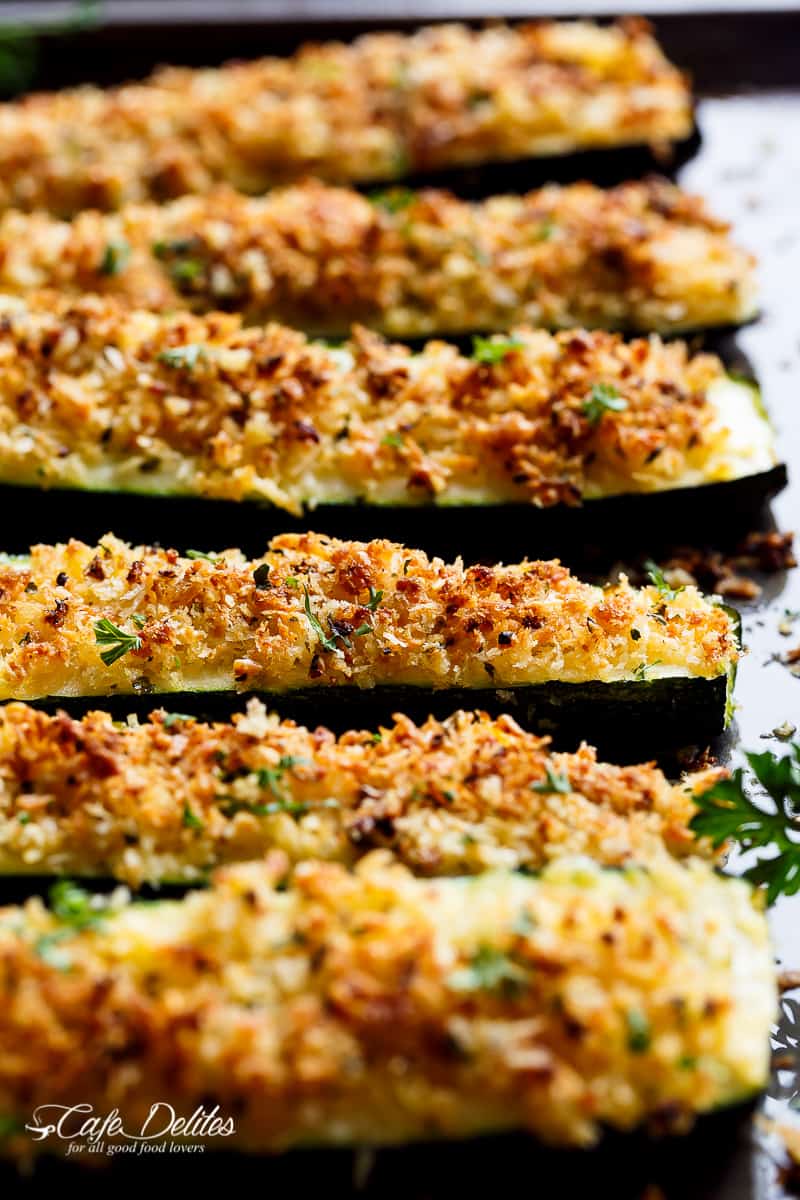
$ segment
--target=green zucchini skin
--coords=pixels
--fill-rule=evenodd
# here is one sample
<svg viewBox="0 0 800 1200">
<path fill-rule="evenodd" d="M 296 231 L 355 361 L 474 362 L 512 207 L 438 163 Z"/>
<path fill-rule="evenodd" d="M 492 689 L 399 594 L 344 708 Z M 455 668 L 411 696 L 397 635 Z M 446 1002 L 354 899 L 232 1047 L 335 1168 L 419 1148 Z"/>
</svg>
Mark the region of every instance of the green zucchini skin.
<svg viewBox="0 0 800 1200">
<path fill-rule="evenodd" d="M 76 715 L 102 707 L 121 719 L 133 712 L 143 717 L 158 706 L 212 720 L 223 719 L 244 708 L 247 698 L 255 694 L 283 717 L 313 728 L 322 723 L 339 733 L 352 728 L 374 729 L 400 711 L 419 722 L 431 715 L 442 719 L 458 709 L 480 709 L 495 715 L 510 713 L 523 727 L 552 736 L 559 749 L 576 748 L 583 739 L 598 747 L 601 755 L 641 762 L 642 754 L 656 754 L 681 746 L 705 744 L 723 732 L 728 721 L 732 677 L 721 675 L 712 678 L 680 677 L 635 681 L 568 683 L 560 681 L 510 688 L 450 688 L 435 690 L 409 686 L 388 686 L 366 689 L 344 686 L 321 686 L 281 693 L 222 691 L 112 695 L 101 697 L 49 697 L 33 705 L 51 711 L 61 708 Z"/>
<path fill-rule="evenodd" d="M 362 540 L 380 537 L 412 544 L 448 560 L 459 555 L 468 561 L 558 556 L 580 546 L 610 546 L 616 555 L 668 543 L 708 541 L 748 531 L 769 500 L 787 485 L 787 468 L 780 464 L 766 471 L 733 480 L 656 492 L 618 495 L 588 501 L 579 507 L 555 506 L 541 509 L 531 504 L 439 506 L 320 505 L 297 518 L 266 504 L 194 497 L 95 492 L 61 488 L 48 491 L 28 486 L 0 485 L 0 506 L 15 517 L 4 526 L 3 550 L 24 553 L 36 541 L 65 541 L 73 536 L 93 544 L 112 527 L 117 535 L 134 543 L 222 548 L 235 542 L 246 554 L 261 555 L 269 538 L 279 533 L 313 530 L 334 536 Z"/>
</svg>

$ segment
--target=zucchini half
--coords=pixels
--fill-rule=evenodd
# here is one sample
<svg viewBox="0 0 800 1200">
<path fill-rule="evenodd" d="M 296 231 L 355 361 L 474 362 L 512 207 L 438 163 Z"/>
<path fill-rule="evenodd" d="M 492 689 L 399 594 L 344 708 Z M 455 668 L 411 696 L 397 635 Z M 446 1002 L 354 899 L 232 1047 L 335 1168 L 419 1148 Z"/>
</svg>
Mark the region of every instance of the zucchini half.
<svg viewBox="0 0 800 1200">
<path fill-rule="evenodd" d="M 489 567 L 448 564 L 390 541 L 342 542 L 315 533 L 277 537 L 259 560 L 248 560 L 238 551 L 211 553 L 130 546 L 107 534 L 98 544 L 34 545 L 28 558 L 8 558 L 0 574 L 0 699 L 83 701 L 99 696 L 130 709 L 132 696 L 150 708 L 156 695 L 182 696 L 175 709 L 194 700 L 193 712 L 208 711 L 220 699 L 230 707 L 242 693 L 257 691 L 286 714 L 313 725 L 322 717 L 337 726 L 375 723 L 401 708 L 413 717 L 477 706 L 509 713 L 542 731 L 606 742 L 614 735 L 641 750 L 638 738 L 696 742 L 719 734 L 727 722 L 738 647 L 736 616 L 692 588 L 631 587 L 625 578 L 604 588 L 582 582 L 556 561 Z"/>
<path fill-rule="evenodd" d="M 323 336 L 344 336 L 357 321 L 400 339 L 506 330 L 520 323 L 556 329 L 577 326 L 665 333 L 729 326 L 751 319 L 757 311 L 754 259 L 731 239 L 728 226 L 709 213 L 702 202 L 664 179 L 647 179 L 604 189 L 585 182 L 468 202 L 442 191 L 402 191 L 372 198 L 313 180 L 254 198 L 224 189 L 204 195 L 183 197 L 165 205 L 129 205 L 114 213 L 83 212 L 71 224 L 40 213 L 7 212 L 0 217 L 0 292 L 23 296 L 48 287 L 73 296 L 99 291 L 147 311 L 236 311 L 250 323 L 281 321 Z"/>
<path fill-rule="evenodd" d="M 303 862 L 290 874 L 283 856 L 221 869 L 210 889 L 153 905 L 113 901 L 103 909 L 69 883 L 54 891 L 51 912 L 37 901 L 0 911 L 0 1043 L 15 1049 L 0 1059 L 0 1102 L 10 1133 L 3 1145 L 8 1154 L 63 1153 L 62 1138 L 31 1139 L 21 1126 L 47 1122 L 46 1104 L 90 1103 L 97 1114 L 118 1109 L 126 1129 L 140 1129 L 153 1103 L 168 1099 L 180 1114 L 219 1105 L 220 1119 L 231 1122 L 224 1146 L 271 1153 L 297 1147 L 401 1144 L 516 1130 L 565 1146 L 592 1146 L 606 1126 L 627 1131 L 650 1120 L 685 1130 L 698 1114 L 750 1098 L 766 1085 L 770 1059 L 769 1034 L 777 1006 L 775 970 L 766 919 L 749 886 L 695 859 L 684 866 L 664 858 L 645 869 L 605 870 L 589 859 L 568 857 L 549 864 L 537 878 L 499 870 L 468 878 L 420 880 L 379 852 L 350 872 L 335 863 Z"/>
<path fill-rule="evenodd" d="M 342 347 L 322 346 L 283 326 L 244 329 L 235 317 L 156 316 L 93 297 L 73 301 L 45 296 L 25 302 L 6 298 L 1 304 L 0 351 L 8 360 L 0 390 L 0 487 L 18 515 L 4 549 L 18 550 L 43 537 L 97 540 L 110 526 L 132 541 L 186 542 L 201 525 L 207 544 L 220 544 L 235 519 L 239 545 L 256 554 L 291 514 L 300 530 L 313 512 L 314 527 L 337 536 L 403 538 L 452 557 L 467 548 L 472 557 L 558 552 L 582 539 L 603 545 L 646 533 L 648 543 L 716 531 L 720 518 L 747 521 L 786 480 L 756 385 L 727 374 L 719 358 L 653 337 L 629 342 L 603 331 L 557 334 L 521 328 L 503 337 L 476 340 L 472 357 L 435 341 L 416 353 L 357 328 Z M 19 486 L 56 491 L 44 501 L 29 489 L 17 504 L 12 488 Z"/>
<path fill-rule="evenodd" d="M 599 148 L 598 159 L 615 147 L 648 146 L 664 151 L 693 130 L 689 81 L 665 56 L 646 25 L 550 22 L 476 30 L 461 24 L 425 27 L 409 34 L 372 32 L 349 45 L 337 41 L 305 46 L 287 58 L 269 57 L 208 70 L 162 69 L 141 82 L 111 89 L 83 87 L 3 106 L 0 148 L 0 208 L 48 209 L 66 217 L 89 208 L 118 209 L 122 204 L 205 191 L 224 181 L 253 194 L 310 174 L 335 182 L 379 183 L 416 173 Z"/>
<path fill-rule="evenodd" d="M 719 769 L 703 770 L 673 786 L 652 764 L 623 767 L 602 763 L 585 744 L 577 754 L 552 754 L 545 741 L 521 729 L 511 718 L 464 712 L 417 726 L 404 715 L 377 732 L 349 730 L 338 739 L 324 729 L 312 730 L 268 716 L 262 704 L 254 702 L 230 724 L 204 724 L 179 713 L 153 713 L 148 723 L 114 724 L 108 712 L 93 712 L 79 721 L 12 703 L 0 709 L 0 876 L 63 874 L 117 879 L 133 886 L 202 882 L 211 866 L 259 858 L 278 848 L 292 860 L 319 859 L 350 865 L 376 847 L 389 849 L 416 874 L 428 876 L 472 874 L 496 867 L 537 870 L 555 857 L 579 853 L 612 867 L 664 856 L 711 855 L 710 845 L 690 832 L 693 798 L 721 776 Z"/>
</svg>

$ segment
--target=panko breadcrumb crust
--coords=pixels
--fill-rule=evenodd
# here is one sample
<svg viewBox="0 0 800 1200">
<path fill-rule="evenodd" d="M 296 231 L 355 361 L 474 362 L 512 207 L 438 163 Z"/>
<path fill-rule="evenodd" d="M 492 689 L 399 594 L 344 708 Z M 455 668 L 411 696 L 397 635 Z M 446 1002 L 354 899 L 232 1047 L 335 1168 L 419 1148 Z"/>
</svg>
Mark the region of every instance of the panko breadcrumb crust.
<svg viewBox="0 0 800 1200">
<path fill-rule="evenodd" d="M 553 857 L 581 853 L 609 866 L 644 861 L 661 854 L 709 853 L 709 847 L 690 833 L 693 798 L 724 773 L 710 767 L 673 786 L 653 765 L 619 767 L 597 761 L 596 753 L 585 744 L 576 754 L 550 753 L 547 740 L 523 731 L 511 717 L 461 712 L 441 723 L 431 718 L 419 727 L 402 714 L 379 732 L 351 731 L 337 738 L 323 726 L 312 730 L 269 716 L 260 701 L 251 700 L 246 714 L 235 715 L 232 724 L 206 724 L 178 714 L 153 713 L 148 724 L 121 725 L 99 710 L 76 721 L 63 712 L 52 716 L 17 703 L 0 708 L 0 872 L 111 876 L 130 884 L 200 880 L 211 865 L 261 857 L 270 849 L 282 849 L 292 860 L 323 859 L 351 865 L 372 847 L 388 848 L 417 875 L 459 875 L 500 867 L 538 869 Z"/>
<path fill-rule="evenodd" d="M 432 341 L 418 355 L 358 327 L 345 346 L 333 350 L 281 325 L 245 329 L 237 316 L 156 316 L 95 295 L 73 300 L 49 293 L 24 301 L 0 299 L 0 479 L 15 483 L 267 501 L 296 515 L 325 502 L 406 505 L 523 502 L 544 506 L 621 493 L 654 491 L 732 476 L 739 466 L 729 446 L 730 434 L 708 390 L 726 376 L 717 356 L 691 353 L 685 343 L 654 338 L 626 342 L 618 335 L 598 331 L 557 334 L 521 329 L 482 348 L 488 362 L 462 355 L 453 345 Z M 611 406 L 593 413 L 592 397 L 598 388 L 612 396 Z"/>
<path fill-rule="evenodd" d="M 400 337 L 506 329 L 518 323 L 557 328 L 577 325 L 647 331 L 679 331 L 742 321 L 755 313 L 753 258 L 730 240 L 727 225 L 709 214 L 701 200 L 658 178 L 602 189 L 587 183 L 546 187 L 523 196 L 506 195 L 471 204 L 443 191 L 394 191 L 371 198 L 312 180 L 254 199 L 223 187 L 207 195 L 184 197 L 165 205 L 131 205 L 112 215 L 84 210 L 71 223 L 37 212 L 10 211 L 0 216 L 0 292 L 23 295 L 47 287 L 75 296 L 98 291 L 152 311 L 233 309 L 251 323 L 275 320 L 320 334 L 347 334 L 354 322 Z"/>
<path fill-rule="evenodd" d="M 65 544 L 33 546 L 29 557 L 0 561 L 0 699 L 17 699 L 239 688 L 276 692 L 349 685 L 364 689 L 389 684 L 442 688 L 511 687 L 550 681 L 609 681 L 677 674 L 708 678 L 726 674 L 739 655 L 732 617 L 693 587 L 667 594 L 655 586 L 633 589 L 625 577 L 605 588 L 580 581 L 556 560 L 465 568 L 459 559 L 452 565 L 391 541 L 350 542 L 308 533 L 282 535 L 272 540 L 264 557 L 248 560 L 237 549 L 202 558 L 150 546 L 133 547 L 108 534 L 94 547 L 75 540 Z M 104 662 L 100 655 L 115 652 L 115 630 L 127 647 L 114 661 Z"/>
<path fill-rule="evenodd" d="M 94 911 L 98 924 L 81 930 L 49 913 L 38 900 L 0 911 L 0 1095 L 8 1153 L 63 1152 L 66 1142 L 55 1136 L 33 1143 L 21 1126 L 49 1123 L 50 1105 L 90 1104 L 98 1116 L 117 1109 L 128 1132 L 140 1130 L 153 1103 L 168 1100 L 186 1118 L 201 1106 L 233 1124 L 232 1136 L 211 1143 L 265 1152 L 318 1144 L 382 1144 L 519 1129 L 565 1145 L 591 1145 L 606 1125 L 625 1131 L 647 1120 L 659 1128 L 685 1129 L 697 1114 L 749 1097 L 766 1082 L 777 989 L 766 920 L 746 882 L 720 877 L 699 859 L 685 867 L 665 857 L 643 870 L 608 871 L 584 858 L 561 858 L 536 878 L 509 872 L 423 881 L 377 852 L 350 872 L 336 863 L 303 863 L 287 878 L 284 857 L 221 869 L 212 886 L 178 901 Z M 66 1122 L 75 1133 L 85 1117 Z"/>
<path fill-rule="evenodd" d="M 162 69 L 143 82 L 105 90 L 90 87 L 34 96 L 0 107 L 0 207 L 47 208 L 65 217 L 85 208 L 113 209 L 130 202 L 203 192 L 223 181 L 252 194 L 310 173 L 333 182 L 390 180 L 412 173 L 585 149 L 644 143 L 663 148 L 690 135 L 693 123 L 690 94 L 685 78 L 666 60 L 645 23 L 631 20 L 607 28 L 586 22 L 497 25 L 478 31 L 456 24 L 424 28 L 413 34 L 372 33 L 350 44 L 307 45 L 290 59 L 269 58 L 212 69 Z"/>
</svg>

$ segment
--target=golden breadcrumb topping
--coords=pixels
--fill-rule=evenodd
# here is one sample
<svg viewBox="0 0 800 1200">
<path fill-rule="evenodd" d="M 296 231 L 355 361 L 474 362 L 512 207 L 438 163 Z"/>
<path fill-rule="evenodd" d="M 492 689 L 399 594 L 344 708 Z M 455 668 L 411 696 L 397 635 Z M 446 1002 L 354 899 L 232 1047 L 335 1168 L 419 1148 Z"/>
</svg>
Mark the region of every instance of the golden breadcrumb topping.
<svg viewBox="0 0 800 1200">
<path fill-rule="evenodd" d="M 264 557 L 248 561 L 237 549 L 202 558 L 153 547 L 132 547 L 108 534 L 95 547 L 79 542 L 33 546 L 30 557 L 0 561 L 0 698 L 30 699 L 48 696 L 243 688 L 279 692 L 303 688 L 350 685 L 361 689 L 399 683 L 427 687 L 506 688 L 549 681 L 586 682 L 682 675 L 710 677 L 726 674 L 738 656 L 732 617 L 690 585 L 678 591 L 631 587 L 625 577 L 605 588 L 580 581 L 556 560 L 465 568 L 459 560 L 451 564 L 389 541 L 349 542 L 307 532 L 273 538 Z"/>
<path fill-rule="evenodd" d="M 442 504 L 526 502 L 544 506 L 624 492 L 645 492 L 735 476 L 747 470 L 732 428 L 716 401 L 720 384 L 732 387 L 718 358 L 655 337 L 629 342 L 605 332 L 548 333 L 520 328 L 504 338 L 479 341 L 471 358 L 446 343 L 431 342 L 418 355 L 358 328 L 347 345 L 333 350 L 283 326 L 244 329 L 236 316 L 156 316 L 95 296 L 72 300 L 46 294 L 28 302 L 0 300 L 0 477 L 6 482 L 266 500 L 297 515 L 321 503 Z"/>
<path fill-rule="evenodd" d="M 694 1115 L 745 1098 L 766 1084 L 770 1033 L 778 999 L 766 920 L 746 882 L 721 877 L 700 860 L 682 866 L 665 857 L 642 870 L 607 871 L 585 858 L 561 858 L 536 878 L 496 871 L 470 878 L 421 880 L 377 851 L 351 873 L 336 863 L 303 863 L 287 880 L 284 856 L 220 870 L 212 887 L 177 901 L 102 909 L 69 885 L 54 896 L 54 915 L 38 901 L 0 911 L 0 1102 L 9 1132 L 6 1152 L 62 1151 L 67 1142 L 57 1137 L 31 1143 L 9 1118 L 28 1124 L 39 1105 L 89 1103 L 99 1115 L 117 1108 L 128 1131 L 139 1130 L 152 1104 L 167 1098 L 181 1116 L 217 1104 L 234 1129 L 224 1146 L 269 1151 L 316 1144 L 382 1144 L 520 1128 L 562 1145 L 591 1145 L 605 1125 L 626 1130 L 648 1120 L 660 1128 L 686 1129 Z"/>
<path fill-rule="evenodd" d="M 19 295 L 50 286 L 73 296 L 100 290 L 146 310 L 229 309 L 242 312 L 249 323 L 277 320 L 319 333 L 346 334 L 356 321 L 399 337 L 491 329 L 504 331 L 516 323 L 557 327 L 583 325 L 625 329 L 669 331 L 737 322 L 754 314 L 753 259 L 729 240 L 727 225 L 711 216 L 701 201 L 664 180 L 651 179 L 606 190 L 584 183 L 469 203 L 442 191 L 396 191 L 372 197 L 311 181 L 254 199 L 224 188 L 207 195 L 183 197 L 166 205 L 127 206 L 118 213 L 83 212 L 70 224 L 42 213 L 7 212 L 0 219 L 0 291 Z"/>
<path fill-rule="evenodd" d="M 312 731 L 269 715 L 257 699 L 230 724 L 207 725 L 176 713 L 154 713 L 148 724 L 118 725 L 103 711 L 73 720 L 65 712 L 52 716 L 16 703 L 0 708 L 0 872 L 15 874 L 28 872 L 112 876 L 133 885 L 202 878 L 209 865 L 256 858 L 279 847 L 294 861 L 310 858 L 335 860 L 350 865 L 372 847 L 388 847 L 416 873 L 425 875 L 468 874 L 495 867 L 537 869 L 554 857 L 580 852 L 608 865 L 647 860 L 666 851 L 676 855 L 710 851 L 691 834 L 692 798 L 722 774 L 709 768 L 674 786 L 652 765 L 617 767 L 599 761 L 585 744 L 576 754 L 550 753 L 547 740 L 523 731 L 511 717 L 459 712 L 442 723 L 431 718 L 419 727 L 403 715 L 377 733 L 351 730 L 338 738 L 322 726 Z"/>
<path fill-rule="evenodd" d="M 144 82 L 106 90 L 90 87 L 34 96 L 0 107 L 0 207 L 47 208 L 65 217 L 87 207 L 113 209 L 130 202 L 204 192 L 220 181 L 252 194 L 310 173 L 335 182 L 391 180 L 412 172 L 637 143 L 664 144 L 688 137 L 692 128 L 691 100 L 686 80 L 664 57 L 644 21 L 629 21 L 606 28 L 584 22 L 498 25 L 477 32 L 458 24 L 424 28 L 413 34 L 372 33 L 351 44 L 306 45 L 290 59 L 270 58 L 206 70 L 162 69 Z"/>
</svg>

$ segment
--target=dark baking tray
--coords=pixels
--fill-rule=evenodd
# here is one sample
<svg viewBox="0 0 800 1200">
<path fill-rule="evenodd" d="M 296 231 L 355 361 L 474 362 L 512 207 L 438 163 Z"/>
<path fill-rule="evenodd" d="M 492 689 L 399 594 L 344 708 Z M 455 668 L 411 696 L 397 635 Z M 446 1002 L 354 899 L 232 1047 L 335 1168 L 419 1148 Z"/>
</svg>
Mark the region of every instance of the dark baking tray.
<svg viewBox="0 0 800 1200">
<path fill-rule="evenodd" d="M 577 1200 L 588 1195 L 617 1200 L 777 1200 L 786 1194 L 773 1148 L 765 1144 L 752 1121 L 752 1111 L 739 1109 L 702 1119 L 693 1135 L 683 1140 L 610 1136 L 599 1150 L 585 1153 L 548 1152 L 522 1137 L 478 1139 L 466 1144 L 381 1151 L 372 1162 L 346 1151 L 297 1153 L 277 1160 L 211 1153 L 195 1159 L 127 1159 L 105 1170 L 76 1173 L 76 1168 L 45 1161 L 25 1180 L 2 1168 L 0 1194 L 35 1195 L 59 1186 L 78 1187 L 82 1195 L 107 1194 L 111 1187 L 157 1184 L 160 1189 L 237 1186 L 273 1194 L 306 1194 L 322 1188 L 327 1196 L 361 1195 L 426 1200 L 483 1194 L 497 1187 L 548 1199 Z M 665 5 L 672 10 L 655 16 L 656 30 L 671 56 L 692 72 L 699 97 L 699 139 L 678 177 L 736 223 L 736 235 L 759 255 L 762 265 L 763 316 L 723 347 L 725 355 L 744 356 L 755 368 L 778 433 L 781 458 L 789 464 L 790 484 L 761 519 L 792 529 L 800 516 L 800 323 L 797 319 L 797 281 L 800 275 L 800 137 L 800 13 L 797 9 L 708 12 L 695 5 Z M 302 39 L 355 35 L 374 25 L 402 27 L 432 17 L 503 16 L 503 6 L 385 2 L 376 21 L 363 4 L 320 0 L 315 4 L 259 2 L 153 4 L 143 0 L 112 0 L 104 6 L 104 24 L 65 37 L 40 38 L 36 84 L 47 87 L 83 80 L 112 82 L 142 73 L 158 62 L 216 63 L 227 57 L 288 51 Z M 793 638 L 780 637 L 777 626 L 785 610 L 800 611 L 800 571 L 769 576 L 761 600 L 743 610 L 747 655 L 740 666 L 734 734 L 716 749 L 725 760 L 736 762 L 744 749 L 778 748 L 769 732 L 789 718 L 800 726 L 800 682 L 779 659 L 800 640 L 800 619 Z M 777 1041 L 796 1063 L 778 1072 L 759 1111 L 781 1115 L 798 1089 L 800 1014 L 795 996 L 786 997 Z M 772 917 L 777 951 L 784 967 L 800 967 L 800 897 L 778 902 Z M 23 17 L 47 23 L 57 5 L 0 5 L 0 21 Z M 641 553 L 654 553 L 655 530 L 619 531 Z M 3 542 L 16 542 L 22 530 L 13 506 L 4 504 Z M 534 186 L 544 168 L 536 163 L 515 180 L 515 186 Z M 587 547 L 564 547 L 563 558 L 581 566 Z M 510 2 L 508 16 L 548 15 L 532 3 L 527 11 Z M 719 537 L 731 536 L 738 514 L 731 512 Z M 553 3 L 552 11 L 562 16 L 570 7 Z"/>
</svg>

